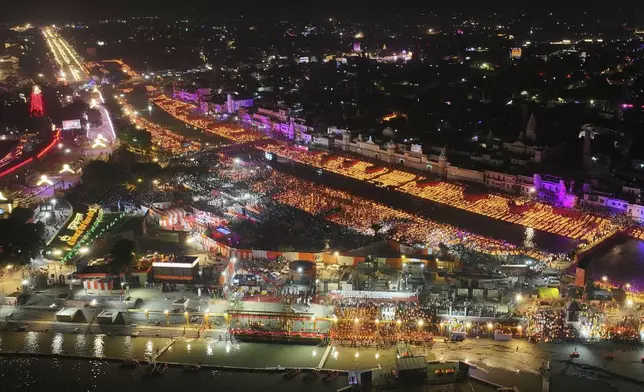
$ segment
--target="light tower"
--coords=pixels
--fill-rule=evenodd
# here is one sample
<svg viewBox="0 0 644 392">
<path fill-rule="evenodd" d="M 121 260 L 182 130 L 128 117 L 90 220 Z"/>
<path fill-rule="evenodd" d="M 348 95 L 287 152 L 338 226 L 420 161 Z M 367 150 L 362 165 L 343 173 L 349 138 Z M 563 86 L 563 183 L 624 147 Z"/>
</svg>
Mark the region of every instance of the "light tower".
<svg viewBox="0 0 644 392">
<path fill-rule="evenodd" d="M 441 150 L 441 151 L 438 162 L 439 170 L 439 175 L 440 179 L 444 179 L 443 180 L 447 178 L 447 164 L 446 151 L 446 147 L 444 146 Z"/>
<path fill-rule="evenodd" d="M 32 89 L 31 95 L 30 112 L 30 117 L 42 117 L 44 114 L 44 109 L 41 91 L 37 85 L 34 85 Z"/>
</svg>

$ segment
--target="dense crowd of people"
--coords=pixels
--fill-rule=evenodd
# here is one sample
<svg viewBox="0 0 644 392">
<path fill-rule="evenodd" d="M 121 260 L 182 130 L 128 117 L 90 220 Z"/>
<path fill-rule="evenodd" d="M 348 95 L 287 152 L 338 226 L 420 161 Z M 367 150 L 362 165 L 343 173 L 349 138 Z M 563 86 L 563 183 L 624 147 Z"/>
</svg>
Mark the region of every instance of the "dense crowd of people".
<svg viewBox="0 0 644 392">
<path fill-rule="evenodd" d="M 354 347 L 361 346 L 375 346 L 381 348 L 392 347 L 401 342 L 420 344 L 432 344 L 434 334 L 429 331 L 428 315 L 415 303 L 393 303 L 389 301 L 384 301 L 356 299 L 338 299 L 333 302 L 334 313 L 330 336 L 334 340 L 340 344 Z"/>
<path fill-rule="evenodd" d="M 274 193 L 273 197 L 277 202 L 295 207 L 316 216 L 322 216 L 329 221 L 348 227 L 367 235 L 381 234 L 385 232 L 393 239 L 401 242 L 436 248 L 441 243 L 447 245 L 463 244 L 483 253 L 496 254 L 516 254 L 525 253 L 542 260 L 548 260 L 551 255 L 533 250 L 521 250 L 509 243 L 466 232 L 453 226 L 435 222 L 338 190 L 322 186 L 281 173 L 272 171 L 265 180 L 257 182 L 253 187 L 254 191 L 260 193 Z M 383 231 L 375 234 L 376 229 Z"/>
<path fill-rule="evenodd" d="M 401 192 L 410 194 L 417 197 L 493 218 L 557 234 L 571 238 L 585 240 L 589 243 L 614 229 L 614 225 L 608 219 L 594 214 L 564 215 L 549 205 L 543 203 L 523 201 L 519 204 L 527 204 L 518 212 L 512 212 L 511 206 L 515 201 L 505 196 L 483 193 L 468 195 L 463 185 L 437 181 L 433 182 L 424 177 L 399 169 L 394 170 L 351 157 L 323 152 L 298 149 L 297 147 L 280 141 L 263 141 L 257 144 L 258 148 L 285 158 L 322 169 L 351 178 L 397 189 Z"/>
</svg>

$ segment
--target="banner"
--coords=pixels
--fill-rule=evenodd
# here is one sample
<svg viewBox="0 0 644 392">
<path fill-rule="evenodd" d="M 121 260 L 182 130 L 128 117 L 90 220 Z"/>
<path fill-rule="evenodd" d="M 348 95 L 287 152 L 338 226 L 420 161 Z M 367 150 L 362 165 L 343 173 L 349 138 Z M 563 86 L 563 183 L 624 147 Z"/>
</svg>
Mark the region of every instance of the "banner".
<svg viewBox="0 0 644 392">
<path fill-rule="evenodd" d="M 64 130 L 68 130 L 81 129 L 81 124 L 80 120 L 76 119 L 78 120 L 64 120 L 62 123 L 62 129 Z"/>
</svg>

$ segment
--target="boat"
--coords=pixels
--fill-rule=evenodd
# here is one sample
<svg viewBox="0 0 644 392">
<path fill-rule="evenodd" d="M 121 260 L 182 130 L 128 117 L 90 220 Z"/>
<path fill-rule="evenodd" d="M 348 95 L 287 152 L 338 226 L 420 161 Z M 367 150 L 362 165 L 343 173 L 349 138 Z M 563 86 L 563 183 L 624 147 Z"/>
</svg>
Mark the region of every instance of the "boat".
<svg viewBox="0 0 644 392">
<path fill-rule="evenodd" d="M 184 365 L 183 370 L 185 372 L 190 372 L 198 370 L 201 368 L 199 365 L 194 364 Z"/>
<path fill-rule="evenodd" d="M 578 352 L 575 351 L 570 353 L 570 357 L 571 359 L 574 358 L 579 358 L 580 356 L 579 352 Z"/>
<path fill-rule="evenodd" d="M 168 367 L 168 363 L 150 363 L 146 369 L 144 373 L 144 375 L 149 376 L 155 376 L 162 375 Z"/>
<path fill-rule="evenodd" d="M 333 370 L 325 375 L 324 378 L 325 381 L 330 381 L 334 379 L 338 376 L 338 372 L 337 370 Z"/>
<path fill-rule="evenodd" d="M 285 379 L 290 379 L 296 377 L 301 371 L 301 369 L 297 368 L 293 369 L 292 369 L 283 374 L 282 378 Z"/>
<path fill-rule="evenodd" d="M 129 358 L 128 357 L 121 365 L 121 367 L 128 368 L 134 368 L 138 366 L 139 364 L 140 363 L 136 360 Z"/>
<path fill-rule="evenodd" d="M 152 375 L 156 373 L 156 370 L 157 364 L 151 362 L 146 368 L 144 372 L 144 374 L 148 376 Z"/>
<path fill-rule="evenodd" d="M 318 377 L 320 371 L 318 369 L 314 369 L 314 370 L 306 374 L 303 378 L 304 381 L 312 380 Z"/>
<path fill-rule="evenodd" d="M 161 375 L 167 370 L 168 366 L 168 364 L 166 363 L 161 363 L 156 369 L 157 373 L 160 375 Z"/>
</svg>

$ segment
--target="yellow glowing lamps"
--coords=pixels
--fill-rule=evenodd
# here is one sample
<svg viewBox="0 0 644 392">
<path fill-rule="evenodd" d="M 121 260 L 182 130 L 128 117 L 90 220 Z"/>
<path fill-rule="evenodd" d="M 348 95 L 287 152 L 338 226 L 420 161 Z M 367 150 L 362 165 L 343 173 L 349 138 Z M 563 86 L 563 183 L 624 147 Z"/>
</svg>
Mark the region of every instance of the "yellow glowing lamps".
<svg viewBox="0 0 644 392">
<path fill-rule="evenodd" d="M 40 176 L 40 180 L 37 182 L 37 186 L 46 185 L 50 186 L 53 185 L 53 182 L 49 179 L 47 175 L 44 174 Z"/>
<path fill-rule="evenodd" d="M 62 168 L 59 172 L 59 174 L 69 173 L 74 174 L 75 172 L 70 166 L 69 164 L 63 164 Z"/>
<path fill-rule="evenodd" d="M 108 142 L 102 134 L 98 134 L 94 140 L 92 147 L 93 148 L 103 147 L 107 147 L 108 146 L 104 143 Z"/>
</svg>

